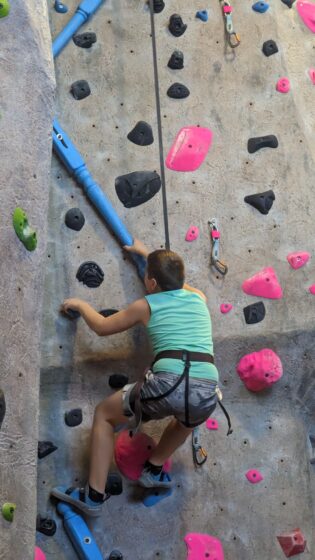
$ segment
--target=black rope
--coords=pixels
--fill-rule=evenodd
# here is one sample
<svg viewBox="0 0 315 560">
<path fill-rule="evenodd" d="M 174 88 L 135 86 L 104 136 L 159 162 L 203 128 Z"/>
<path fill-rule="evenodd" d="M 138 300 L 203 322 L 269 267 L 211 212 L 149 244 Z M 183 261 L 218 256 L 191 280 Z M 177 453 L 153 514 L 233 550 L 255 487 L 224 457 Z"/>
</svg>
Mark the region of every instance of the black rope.
<svg viewBox="0 0 315 560">
<path fill-rule="evenodd" d="M 155 31 L 154 10 L 153 0 L 149 0 L 150 11 L 153 57 L 154 77 L 155 85 L 156 107 L 157 115 L 158 133 L 160 164 L 161 179 L 162 191 L 163 211 L 165 235 L 165 249 L 170 250 L 169 226 L 168 221 L 167 199 L 166 192 L 165 167 L 164 162 L 164 154 L 163 145 L 162 126 L 161 113 L 159 89 L 158 67 L 157 60 L 156 37 Z"/>
</svg>

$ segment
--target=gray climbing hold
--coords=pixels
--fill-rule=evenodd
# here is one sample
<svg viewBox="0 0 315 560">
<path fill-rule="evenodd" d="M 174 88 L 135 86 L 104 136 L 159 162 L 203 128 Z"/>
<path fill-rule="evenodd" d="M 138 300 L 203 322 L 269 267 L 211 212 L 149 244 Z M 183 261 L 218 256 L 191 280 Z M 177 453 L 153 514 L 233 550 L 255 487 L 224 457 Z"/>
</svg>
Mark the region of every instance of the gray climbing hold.
<svg viewBox="0 0 315 560">
<path fill-rule="evenodd" d="M 58 447 L 54 445 L 51 441 L 39 441 L 38 444 L 38 458 L 41 459 L 47 456 L 52 453 L 58 449 Z"/>
<path fill-rule="evenodd" d="M 264 43 L 262 49 L 266 57 L 268 57 L 278 52 L 278 48 L 276 42 L 273 40 L 269 40 L 265 42 Z"/>
<path fill-rule="evenodd" d="M 265 317 L 265 308 L 264 303 L 262 301 L 249 305 L 243 309 L 245 320 L 247 324 L 255 324 L 261 322 Z"/>
<path fill-rule="evenodd" d="M 86 32 L 84 33 L 78 34 L 73 36 L 73 40 L 76 46 L 87 49 L 87 48 L 91 48 L 92 45 L 97 42 L 97 37 L 95 33 L 93 32 Z"/>
<path fill-rule="evenodd" d="M 0 430 L 5 416 L 6 410 L 6 404 L 4 394 L 2 390 L 0 388 Z"/>
<path fill-rule="evenodd" d="M 187 98 L 190 94 L 190 92 L 188 88 L 184 85 L 180 83 L 175 83 L 167 90 L 167 95 L 172 98 L 177 99 Z"/>
<path fill-rule="evenodd" d="M 149 124 L 144 121 L 139 121 L 135 126 L 129 133 L 127 136 L 128 139 L 135 144 L 141 146 L 146 146 L 151 145 L 154 141 L 153 135 L 152 128 Z"/>
<path fill-rule="evenodd" d="M 153 5 L 154 13 L 158 13 L 162 12 L 165 6 L 164 0 L 153 0 Z"/>
<path fill-rule="evenodd" d="M 71 229 L 76 231 L 80 231 L 84 225 L 85 221 L 84 215 L 83 214 L 79 208 L 73 208 L 69 210 L 68 210 L 65 216 L 65 223 L 67 227 Z"/>
<path fill-rule="evenodd" d="M 70 90 L 73 96 L 76 100 L 81 100 L 87 97 L 91 94 L 90 86 L 86 80 L 78 80 L 71 85 L 71 89 Z"/>
<path fill-rule="evenodd" d="M 187 24 L 184 24 L 182 19 L 180 15 L 178 14 L 173 14 L 170 18 L 169 25 L 169 29 L 172 34 L 176 37 L 178 37 L 184 34 L 187 28 Z"/>
<path fill-rule="evenodd" d="M 109 378 L 109 382 L 108 380 L 109 386 L 113 389 L 118 389 L 122 388 L 129 383 L 129 377 L 123 374 L 112 374 Z"/>
<path fill-rule="evenodd" d="M 75 427 L 81 424 L 83 419 L 82 410 L 78 408 L 79 409 L 73 409 L 65 413 L 65 422 L 67 426 L 71 427 Z"/>
<path fill-rule="evenodd" d="M 184 67 L 184 55 L 182 51 L 176 50 L 172 53 L 172 54 L 168 62 L 168 67 L 175 70 L 176 69 L 183 69 Z"/>
<path fill-rule="evenodd" d="M 267 215 L 271 208 L 275 199 L 275 195 L 272 189 L 264 192 L 251 195 L 245 196 L 244 201 L 255 208 L 262 214 Z"/>
<path fill-rule="evenodd" d="M 141 171 L 139 172 L 135 172 L 117 177 L 115 181 L 115 188 L 118 198 L 126 208 L 130 208 L 138 206 L 148 201 L 155 196 L 161 187 L 161 180 L 157 172 Z"/>
<path fill-rule="evenodd" d="M 248 141 L 248 152 L 252 154 L 261 149 L 267 147 L 272 148 L 274 149 L 278 147 L 278 140 L 276 136 L 274 135 L 268 135 L 266 136 L 250 138 Z"/>
<path fill-rule="evenodd" d="M 77 272 L 76 278 L 81 282 L 87 286 L 91 288 L 96 288 L 100 286 L 104 279 L 104 273 L 97 263 L 91 261 L 87 261 L 80 266 Z"/>
<path fill-rule="evenodd" d="M 99 314 L 106 318 L 119 312 L 118 310 L 114 309 L 103 309 L 99 311 Z"/>
</svg>

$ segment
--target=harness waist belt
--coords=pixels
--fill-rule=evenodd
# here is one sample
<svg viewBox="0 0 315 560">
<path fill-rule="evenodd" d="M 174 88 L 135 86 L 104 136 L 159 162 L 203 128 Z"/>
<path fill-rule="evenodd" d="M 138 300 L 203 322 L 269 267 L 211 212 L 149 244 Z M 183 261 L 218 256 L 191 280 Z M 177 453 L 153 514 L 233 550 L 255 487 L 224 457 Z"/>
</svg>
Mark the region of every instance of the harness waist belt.
<svg viewBox="0 0 315 560">
<path fill-rule="evenodd" d="M 152 366 L 158 361 L 165 358 L 176 359 L 181 360 L 187 363 L 192 361 L 197 362 L 205 362 L 214 364 L 214 357 L 210 354 L 199 352 L 192 352 L 184 350 L 164 350 L 166 351 L 159 352 L 153 361 Z"/>
</svg>

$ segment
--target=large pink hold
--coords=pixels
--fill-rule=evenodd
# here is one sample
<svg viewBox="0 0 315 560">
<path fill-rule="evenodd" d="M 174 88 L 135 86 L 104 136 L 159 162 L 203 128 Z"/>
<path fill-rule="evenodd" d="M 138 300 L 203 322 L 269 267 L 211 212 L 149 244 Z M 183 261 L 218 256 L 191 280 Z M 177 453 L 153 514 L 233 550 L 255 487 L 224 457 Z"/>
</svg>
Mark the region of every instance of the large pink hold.
<svg viewBox="0 0 315 560">
<path fill-rule="evenodd" d="M 138 480 L 142 472 L 145 461 L 149 459 L 156 446 L 155 442 L 151 437 L 144 433 L 137 433 L 131 438 L 129 434 L 129 430 L 124 430 L 117 438 L 115 446 L 115 459 L 117 466 L 123 475 L 131 480 Z M 167 460 L 164 465 L 163 469 L 165 472 L 169 472 L 171 468 L 171 461 Z"/>
<path fill-rule="evenodd" d="M 176 171 L 181 171 L 185 172 L 197 170 L 203 162 L 211 145 L 213 135 L 211 129 L 191 126 L 182 128 L 178 133 L 174 142 L 166 158 L 166 166 L 170 169 Z"/>
<path fill-rule="evenodd" d="M 201 560 L 205 559 L 210 560 L 224 560 L 224 553 L 223 548 L 221 542 L 217 539 L 207 534 L 189 533 L 184 539 L 186 544 L 188 553 L 187 560 Z"/>
<path fill-rule="evenodd" d="M 188 230 L 186 234 L 185 239 L 186 241 L 191 242 L 195 240 L 199 237 L 199 228 L 196 226 L 191 226 Z"/>
<path fill-rule="evenodd" d="M 250 295 L 272 299 L 278 299 L 282 298 L 283 294 L 282 289 L 275 272 L 272 267 L 268 267 L 263 269 L 252 277 L 248 279 L 243 282 L 242 288 L 245 293 Z"/>
<path fill-rule="evenodd" d="M 305 1 L 298 0 L 297 5 L 297 10 L 301 18 L 307 27 L 314 33 L 315 33 L 315 4 Z"/>
<path fill-rule="evenodd" d="M 294 252 L 296 253 L 291 253 L 287 255 L 287 259 L 292 268 L 297 269 L 298 269 L 304 266 L 309 260 L 311 255 L 307 252 Z"/>
<path fill-rule="evenodd" d="M 240 378 L 244 383 L 248 390 L 255 392 L 260 391 L 269 387 L 280 379 L 283 373 L 282 363 L 278 355 L 272 349 L 262 349 L 262 350 L 243 356 L 239 362 L 236 369 Z"/>
<path fill-rule="evenodd" d="M 40 548 L 36 546 L 35 549 L 35 551 L 34 560 L 46 560 L 46 557 L 44 553 Z"/>
<path fill-rule="evenodd" d="M 262 475 L 258 470 L 252 469 L 248 471 L 247 471 L 246 475 L 245 475 L 249 482 L 253 483 L 251 484 L 256 484 L 262 481 L 263 480 L 263 476 Z"/>
</svg>

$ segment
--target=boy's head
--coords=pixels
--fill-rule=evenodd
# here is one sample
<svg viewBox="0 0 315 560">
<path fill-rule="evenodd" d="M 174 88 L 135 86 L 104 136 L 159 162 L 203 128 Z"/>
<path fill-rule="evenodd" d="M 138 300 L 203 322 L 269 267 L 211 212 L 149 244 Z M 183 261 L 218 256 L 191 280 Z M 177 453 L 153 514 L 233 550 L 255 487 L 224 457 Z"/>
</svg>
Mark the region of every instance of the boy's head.
<svg viewBox="0 0 315 560">
<path fill-rule="evenodd" d="M 145 277 L 145 285 L 148 292 L 152 293 L 160 291 L 166 291 L 182 289 L 185 281 L 185 274 L 184 263 L 181 257 L 175 252 L 162 249 L 154 251 L 148 255 L 146 272 Z"/>
</svg>

